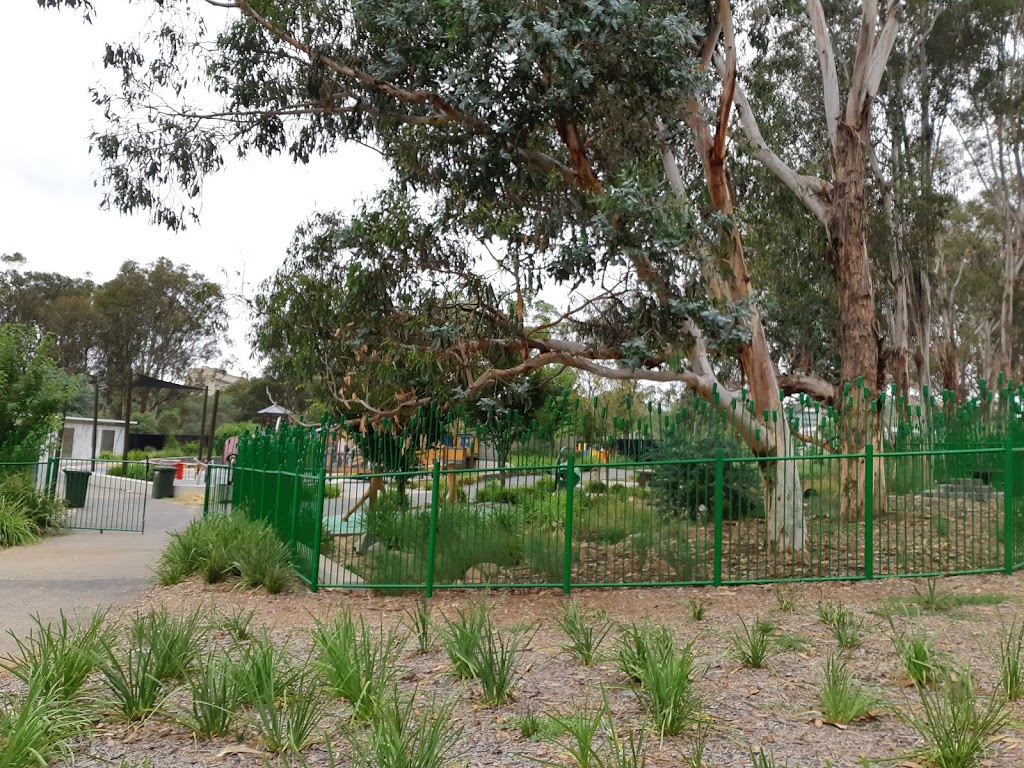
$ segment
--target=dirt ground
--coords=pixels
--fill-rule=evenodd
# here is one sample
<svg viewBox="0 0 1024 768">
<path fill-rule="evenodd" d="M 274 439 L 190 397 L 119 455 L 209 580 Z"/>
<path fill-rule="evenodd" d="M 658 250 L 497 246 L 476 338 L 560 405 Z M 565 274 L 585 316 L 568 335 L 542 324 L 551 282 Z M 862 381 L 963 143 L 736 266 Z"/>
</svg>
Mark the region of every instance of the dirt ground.
<svg viewBox="0 0 1024 768">
<path fill-rule="evenodd" d="M 574 594 L 586 608 L 605 608 L 617 623 L 649 618 L 672 627 L 680 643 L 695 639 L 698 658 L 705 671 L 699 684 L 715 726 L 706 747 L 704 765 L 719 768 L 751 766 L 751 749 L 773 753 L 778 767 L 864 766 L 863 758 L 911 768 L 923 763 L 913 755 L 921 742 L 895 712 L 916 705 L 916 693 L 900 669 L 884 601 L 927 593 L 925 581 L 893 580 L 865 583 L 797 584 L 781 588 L 796 601 L 794 611 L 782 611 L 775 587 L 580 590 Z M 495 710 L 481 705 L 475 685 L 454 678 L 442 649 L 416 655 L 411 642 L 403 659 L 402 687 L 417 687 L 424 700 L 456 697 L 455 721 L 464 727 L 455 764 L 482 767 L 540 765 L 542 760 L 571 765 L 559 743 L 524 739 L 515 719 L 526 711 L 565 715 L 599 701 L 603 685 L 620 728 L 639 727 L 646 719 L 643 706 L 610 660 L 585 669 L 558 646 L 565 641 L 554 620 L 567 599 L 558 592 L 447 592 L 436 593 L 430 604 L 436 617 L 474 600 L 487 599 L 499 627 L 531 623 L 539 628 L 524 659 L 514 701 Z M 400 625 L 416 597 L 385 597 L 324 591 L 314 594 L 299 590 L 276 596 L 192 583 L 150 590 L 135 608 L 212 606 L 223 615 L 238 608 L 255 609 L 254 625 L 266 627 L 301 659 L 310 647 L 307 631 L 314 621 L 346 607 L 386 626 Z M 987 694 L 998 681 L 998 641 L 1001 628 L 1023 615 L 1024 575 L 940 578 L 935 586 L 940 594 L 1005 596 L 1001 603 L 894 617 L 895 628 L 925 630 L 941 650 L 972 670 L 976 686 Z M 195 766 L 260 766 L 266 758 L 253 740 L 196 741 L 174 716 L 176 696 L 170 696 L 167 713 L 154 716 L 143 726 L 108 725 L 76 744 L 76 765 L 88 768 L 110 765 Z M 825 723 L 818 710 L 817 693 L 825 655 L 837 645 L 817 614 L 820 599 L 840 600 L 866 621 L 863 645 L 846 653 L 855 676 L 881 701 L 872 718 L 843 728 Z M 764 669 L 746 669 L 726 655 L 726 636 L 760 616 L 775 620 L 780 635 L 801 637 L 807 644 L 802 651 L 779 651 Z M 1024 704 L 1011 705 L 1012 723 L 995 739 L 984 765 L 1009 767 L 1024 765 Z M 687 734 L 649 741 L 648 766 L 666 768 L 684 765 L 692 740 Z M 316 745 L 305 753 L 309 766 L 327 766 L 326 751 Z M 703 621 L 691 618 L 690 599 L 707 604 Z M 333 710 L 340 722 L 346 707 L 340 702 Z M 10 678 L 0 681 L 0 689 L 14 689 Z M 337 765 L 349 765 L 344 748 Z M 615 632 L 602 649 L 611 652 Z"/>
</svg>

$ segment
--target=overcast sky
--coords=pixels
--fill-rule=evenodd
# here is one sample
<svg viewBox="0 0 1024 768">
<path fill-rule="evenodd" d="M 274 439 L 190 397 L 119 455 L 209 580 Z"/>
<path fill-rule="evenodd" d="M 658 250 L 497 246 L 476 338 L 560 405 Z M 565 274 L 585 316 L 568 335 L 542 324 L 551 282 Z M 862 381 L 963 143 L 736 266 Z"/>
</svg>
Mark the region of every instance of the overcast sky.
<svg viewBox="0 0 1024 768">
<path fill-rule="evenodd" d="M 235 294 L 244 286 L 248 293 L 279 266 L 295 226 L 314 210 L 338 209 L 349 212 L 384 183 L 386 170 L 376 153 L 357 146 L 344 147 L 336 156 L 312 160 L 309 166 L 295 166 L 285 158 L 237 161 L 208 180 L 202 198 L 201 223 L 178 235 L 149 224 L 145 214 L 130 217 L 98 210 L 102 191 L 93 185 L 101 173 L 97 159 L 89 153 L 88 133 L 100 111 L 90 103 L 88 89 L 103 76 L 101 61 L 105 42 L 133 39 L 146 22 L 145 10 L 121 0 L 95 0 L 98 11 L 91 27 L 75 12 L 42 11 L 34 0 L 7 0 L 4 15 L 9 33 L 0 54 L 5 114 L 0 120 L 0 253 L 21 252 L 28 260 L 27 269 L 90 277 L 101 282 L 110 279 L 127 258 L 146 263 L 163 256 L 202 272 Z M 234 356 L 233 371 L 255 372 L 257 367 L 244 340 L 249 321 L 240 305 L 231 304 L 231 337 L 225 347 L 226 356 Z"/>
</svg>

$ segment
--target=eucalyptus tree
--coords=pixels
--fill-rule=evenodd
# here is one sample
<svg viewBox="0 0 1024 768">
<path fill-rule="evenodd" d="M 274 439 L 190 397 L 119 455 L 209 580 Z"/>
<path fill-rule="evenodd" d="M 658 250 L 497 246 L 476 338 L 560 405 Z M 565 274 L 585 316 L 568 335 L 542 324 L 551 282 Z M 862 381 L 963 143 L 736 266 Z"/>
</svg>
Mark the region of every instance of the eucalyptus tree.
<svg viewBox="0 0 1024 768">
<path fill-rule="evenodd" d="M 728 177 L 728 133 L 736 89 L 737 49 L 729 4 L 591 0 L 550 3 L 473 0 L 445 3 L 355 0 L 245 1 L 211 3 L 229 9 L 225 26 L 213 39 L 201 14 L 182 0 L 162 0 L 146 43 L 108 46 L 105 62 L 120 73 L 118 88 L 94 94 L 106 118 L 92 139 L 102 161 L 106 205 L 125 212 L 148 210 L 154 222 L 178 229 L 193 221 L 204 178 L 223 167 L 225 154 L 284 154 L 304 163 L 348 140 L 371 144 L 389 158 L 393 186 L 352 222 L 324 213 L 299 231 L 283 270 L 262 293 L 262 342 L 283 351 L 279 363 L 323 371 L 332 396 L 381 420 L 446 393 L 469 399 L 492 384 L 558 364 L 613 379 L 682 382 L 715 403 L 755 453 L 768 458 L 769 532 L 782 548 L 803 546 L 802 496 L 788 423 L 765 423 L 763 412 L 780 408 L 779 382 L 755 299 Z M 543 287 L 555 283 L 576 289 L 555 326 L 529 327 L 521 308 Z M 356 377 L 346 381 L 348 362 L 391 362 L 408 380 L 380 381 L 386 365 L 363 377 L 384 395 L 372 403 Z M 512 301 L 485 279 L 478 251 L 491 248 Z M 719 372 L 735 370 L 742 381 L 722 379 Z M 721 71 L 721 85 L 713 87 L 711 71 Z"/>
</svg>

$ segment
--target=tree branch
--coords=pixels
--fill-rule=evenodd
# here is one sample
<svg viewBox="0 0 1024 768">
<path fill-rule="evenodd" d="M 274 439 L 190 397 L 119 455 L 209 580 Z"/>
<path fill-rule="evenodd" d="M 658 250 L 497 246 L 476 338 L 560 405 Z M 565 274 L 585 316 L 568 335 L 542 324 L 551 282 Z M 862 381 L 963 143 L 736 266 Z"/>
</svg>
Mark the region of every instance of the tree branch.
<svg viewBox="0 0 1024 768">
<path fill-rule="evenodd" d="M 820 0 L 807 0 L 807 10 L 815 40 L 822 76 L 826 124 L 831 145 L 834 153 L 837 146 L 837 131 L 841 108 L 838 79 L 835 58 L 823 7 Z"/>
<path fill-rule="evenodd" d="M 823 225 L 827 224 L 825 202 L 831 198 L 832 186 L 821 179 L 797 174 L 777 155 L 768 147 L 762 135 L 745 93 L 741 85 L 737 85 L 735 96 L 736 112 L 746 135 L 754 148 L 754 156 L 792 191 L 804 205 Z M 721 68 L 726 65 L 722 61 Z M 717 57 L 716 65 L 720 64 Z"/>
</svg>

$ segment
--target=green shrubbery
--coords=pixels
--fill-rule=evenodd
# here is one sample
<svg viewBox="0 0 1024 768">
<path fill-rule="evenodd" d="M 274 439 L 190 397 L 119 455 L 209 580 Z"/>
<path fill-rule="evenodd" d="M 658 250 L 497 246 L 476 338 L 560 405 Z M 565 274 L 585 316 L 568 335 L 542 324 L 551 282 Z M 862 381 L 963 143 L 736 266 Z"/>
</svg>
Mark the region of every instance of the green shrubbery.
<svg viewBox="0 0 1024 768">
<path fill-rule="evenodd" d="M 27 478 L 19 474 L 13 474 L 0 481 L 0 548 L 30 544 L 35 542 L 41 536 L 52 530 L 58 529 L 63 525 L 66 509 L 63 501 L 38 490 L 32 478 Z"/>
<path fill-rule="evenodd" d="M 236 577 L 245 586 L 262 587 L 272 594 L 282 591 L 292 582 L 294 572 L 288 548 L 267 523 L 249 519 L 241 510 L 228 515 L 211 515 L 192 522 L 184 531 L 172 533 L 170 541 L 161 556 L 157 569 L 157 577 L 162 585 L 175 584 L 192 575 L 199 574 L 209 584 Z"/>
<path fill-rule="evenodd" d="M 694 463 L 657 465 L 652 483 L 656 494 L 657 504 L 663 513 L 698 519 L 707 519 L 714 515 L 715 481 L 714 455 L 721 449 L 726 459 L 723 468 L 723 518 L 762 517 L 764 510 L 759 472 L 756 463 L 729 461 L 729 458 L 749 456 L 749 452 L 740 440 L 722 426 L 704 433 L 696 433 L 683 429 L 678 429 L 662 438 L 655 458 L 660 461 L 690 461 Z"/>
</svg>

